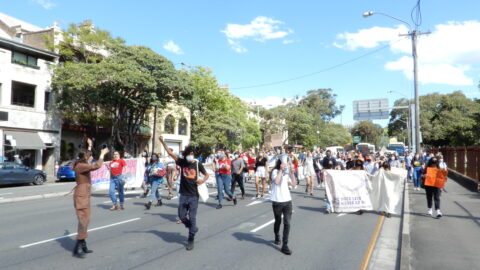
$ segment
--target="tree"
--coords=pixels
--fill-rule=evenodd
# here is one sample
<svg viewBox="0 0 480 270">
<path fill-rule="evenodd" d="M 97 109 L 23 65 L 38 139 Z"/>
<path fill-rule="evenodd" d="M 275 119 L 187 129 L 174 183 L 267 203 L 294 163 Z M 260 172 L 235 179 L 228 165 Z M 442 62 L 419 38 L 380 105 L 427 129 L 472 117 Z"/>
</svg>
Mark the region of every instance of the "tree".
<svg viewBox="0 0 480 270">
<path fill-rule="evenodd" d="M 388 126 L 388 136 L 393 137 L 397 137 L 398 141 L 408 141 L 408 121 L 410 121 L 409 112 L 409 108 L 405 109 L 393 109 L 390 113 L 390 118 Z M 410 100 L 403 98 L 394 101 L 394 106 L 408 106 L 412 103 Z"/>
<path fill-rule="evenodd" d="M 369 121 L 359 121 L 361 122 L 357 122 L 351 130 L 351 134 L 354 136 L 360 136 L 362 137 L 362 141 L 365 142 L 373 144 L 377 146 L 381 143 L 380 142 L 381 136 L 383 132 L 383 128 L 379 125 L 373 123 Z"/>
<path fill-rule="evenodd" d="M 440 94 L 436 93 L 420 96 L 420 126 L 423 140 L 423 144 L 435 146 L 448 146 L 471 145 L 479 143 L 478 135 L 479 133 L 480 107 L 479 103 L 467 98 L 462 92 L 457 91 L 450 94 Z M 395 135 L 404 134 L 406 127 L 402 122 L 407 116 L 407 110 L 392 110 L 390 121 L 388 128 L 388 132 L 390 136 Z M 395 104 L 402 105 L 409 103 L 406 99 L 396 100 Z"/>
<path fill-rule="evenodd" d="M 64 54 L 65 63 L 54 70 L 52 86 L 57 98 L 57 105 L 66 120 L 82 125 L 108 125 L 112 127 L 115 148 L 135 153 L 135 137 L 144 121 L 146 111 L 155 106 L 163 106 L 172 99 L 175 92 L 184 90 L 184 85 L 171 62 L 146 47 L 138 46 L 126 46 L 112 39 L 102 31 L 84 26 L 80 26 L 81 31 L 69 31 L 64 42 L 72 42 L 68 44 L 60 44 L 61 50 Z M 88 52 L 84 50 L 94 48 L 94 52 Z M 75 49 L 78 43 L 81 48 Z M 105 47 L 100 46 L 105 43 Z"/>
<path fill-rule="evenodd" d="M 197 147 L 199 153 L 208 154 L 214 149 L 223 148 L 234 150 L 241 144 L 244 147 L 253 147 L 257 145 L 261 142 L 261 134 L 259 126 L 254 120 L 248 118 L 248 109 L 245 103 L 225 89 L 220 88 L 219 84 L 209 69 L 201 67 L 197 67 L 192 69 L 182 71 L 184 76 L 188 79 L 189 90 L 182 92 L 179 96 L 179 102 L 191 110 L 192 114 L 192 131 L 191 144 Z"/>
</svg>

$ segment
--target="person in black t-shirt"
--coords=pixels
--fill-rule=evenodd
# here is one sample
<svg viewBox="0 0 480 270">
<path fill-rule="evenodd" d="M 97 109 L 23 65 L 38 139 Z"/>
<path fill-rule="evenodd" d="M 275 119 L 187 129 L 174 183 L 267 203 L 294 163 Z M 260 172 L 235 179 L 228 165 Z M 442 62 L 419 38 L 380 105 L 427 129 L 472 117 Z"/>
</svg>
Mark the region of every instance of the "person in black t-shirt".
<svg viewBox="0 0 480 270">
<path fill-rule="evenodd" d="M 192 147 L 188 146 L 185 149 L 183 155 L 184 157 L 180 159 L 171 151 L 164 141 L 161 135 L 159 139 L 169 155 L 174 159 L 176 163 L 180 168 L 181 179 L 180 184 L 178 214 L 181 221 L 189 230 L 188 242 L 186 248 L 188 250 L 192 250 L 194 247 L 194 237 L 199 228 L 196 225 L 196 219 L 199 197 L 197 186 L 206 182 L 209 176 L 204 167 L 201 163 L 194 159 L 194 152 Z M 203 180 L 198 178 L 200 172 L 204 175 Z"/>
</svg>

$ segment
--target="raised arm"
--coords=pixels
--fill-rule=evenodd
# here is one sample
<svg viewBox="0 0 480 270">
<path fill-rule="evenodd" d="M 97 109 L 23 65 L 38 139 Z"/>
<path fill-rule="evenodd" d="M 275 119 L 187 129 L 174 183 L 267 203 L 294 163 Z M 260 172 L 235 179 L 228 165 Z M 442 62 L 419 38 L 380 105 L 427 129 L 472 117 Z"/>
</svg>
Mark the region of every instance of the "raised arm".
<svg viewBox="0 0 480 270">
<path fill-rule="evenodd" d="M 159 136 L 159 139 L 163 146 L 166 151 L 169 154 L 170 158 L 171 156 L 176 162 L 178 159 L 177 155 L 174 154 L 166 144 L 164 141 L 163 136 Z"/>
</svg>

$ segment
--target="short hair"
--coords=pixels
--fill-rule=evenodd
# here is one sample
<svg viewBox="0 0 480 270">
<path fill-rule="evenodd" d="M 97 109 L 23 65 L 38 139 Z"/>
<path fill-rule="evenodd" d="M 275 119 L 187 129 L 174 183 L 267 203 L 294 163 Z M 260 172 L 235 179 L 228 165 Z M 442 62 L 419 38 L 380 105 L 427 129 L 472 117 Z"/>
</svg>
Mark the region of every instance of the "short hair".
<svg viewBox="0 0 480 270">
<path fill-rule="evenodd" d="M 185 147 L 183 154 L 185 156 L 192 154 L 190 153 L 195 153 L 195 148 L 193 146 L 189 145 Z"/>
</svg>

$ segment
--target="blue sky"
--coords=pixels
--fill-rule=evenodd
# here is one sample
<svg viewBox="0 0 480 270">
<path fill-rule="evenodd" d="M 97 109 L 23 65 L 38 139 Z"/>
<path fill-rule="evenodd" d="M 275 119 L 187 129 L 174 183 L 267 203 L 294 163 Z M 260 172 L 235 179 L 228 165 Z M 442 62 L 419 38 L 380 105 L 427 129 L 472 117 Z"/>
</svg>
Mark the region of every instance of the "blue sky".
<svg viewBox="0 0 480 270">
<path fill-rule="evenodd" d="M 305 95 L 307 90 L 321 88 L 332 88 L 337 97 L 337 104 L 346 106 L 343 115 L 334 119 L 336 123 L 353 124 L 352 101 L 362 99 L 389 98 L 391 105 L 395 99 L 413 95 L 412 66 L 410 55 L 411 44 L 408 39 L 398 37 L 398 33 L 405 33 L 407 28 L 395 20 L 379 15 L 363 18 L 362 14 L 367 11 L 378 11 L 390 14 L 411 23 L 410 13 L 417 0 L 307 1 L 303 0 L 289 1 L 282 0 L 254 1 L 201 1 L 197 0 L 181 1 L 157 1 L 87 0 L 77 1 L 55 0 L 0 0 L 0 12 L 41 27 L 51 26 L 56 21 L 63 29 L 70 23 L 77 23 L 90 18 L 95 25 L 125 39 L 128 44 L 143 45 L 150 47 L 173 62 L 210 67 L 220 83 L 229 85 L 232 93 L 250 101 L 255 100 L 260 104 L 277 104 L 283 98 Z M 480 98 L 478 86 L 480 79 L 480 0 L 425 0 L 421 1 L 422 23 L 419 30 L 433 32 L 419 39 L 419 70 L 421 95 L 433 92 L 448 93 L 460 89 L 471 98 Z M 249 88 L 242 87 L 266 84 L 317 72 L 366 54 L 370 54 L 355 61 L 333 69 L 300 79 L 268 86 Z M 384 126 L 388 121 L 375 121 Z"/>
</svg>

